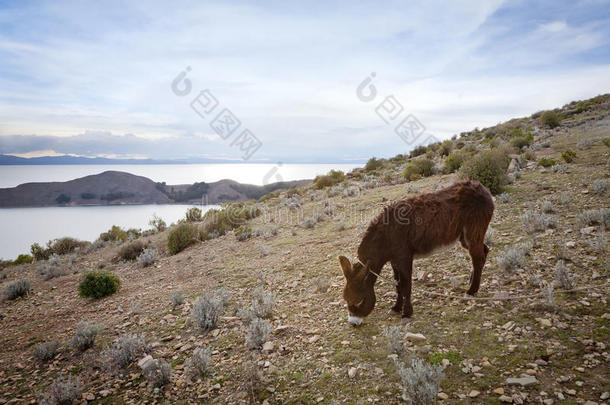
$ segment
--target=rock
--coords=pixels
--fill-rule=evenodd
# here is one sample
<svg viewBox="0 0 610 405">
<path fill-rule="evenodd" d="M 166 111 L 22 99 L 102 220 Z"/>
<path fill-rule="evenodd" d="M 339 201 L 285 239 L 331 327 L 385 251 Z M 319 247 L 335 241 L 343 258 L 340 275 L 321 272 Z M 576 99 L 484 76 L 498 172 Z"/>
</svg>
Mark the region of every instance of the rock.
<svg viewBox="0 0 610 405">
<path fill-rule="evenodd" d="M 542 326 L 547 327 L 551 327 L 552 325 L 551 320 L 542 318 L 543 319 L 538 319 L 538 320 L 541 325 Z"/>
<path fill-rule="evenodd" d="M 139 360 L 138 362 L 138 366 L 142 369 L 144 369 L 147 365 L 149 362 L 153 361 L 153 357 L 150 355 L 146 355 L 146 356 Z"/>
<path fill-rule="evenodd" d="M 83 395 L 84 399 L 88 400 L 86 401 L 91 401 L 95 400 L 95 395 L 92 393 L 88 393 Z"/>
<path fill-rule="evenodd" d="M 542 401 L 544 405 L 552 405 L 554 404 L 554 400 L 551 398 L 547 398 Z"/>
<path fill-rule="evenodd" d="M 577 244 L 573 241 L 569 241 L 565 243 L 566 247 L 571 248 L 575 247 L 576 245 Z"/>
<path fill-rule="evenodd" d="M 583 404 L 586 405 L 598 405 L 598 403 L 593 401 L 588 400 Z"/>
<path fill-rule="evenodd" d="M 269 352 L 273 351 L 274 347 L 274 343 L 272 341 L 269 341 L 265 342 L 262 348 L 262 351 L 265 352 Z"/>
<path fill-rule="evenodd" d="M 413 333 L 407 332 L 406 335 L 406 339 L 411 341 L 418 342 L 425 341 L 426 339 L 426 337 L 422 334 L 417 333 Z"/>
<path fill-rule="evenodd" d="M 533 376 L 526 376 L 528 377 L 513 378 L 509 378 L 506 380 L 506 384 L 511 385 L 517 385 L 526 386 L 530 385 L 535 384 L 539 381 Z"/>
<path fill-rule="evenodd" d="M 494 389 L 493 392 L 494 393 L 498 395 L 503 395 L 504 393 L 504 389 L 501 387 Z"/>
<path fill-rule="evenodd" d="M 106 397 L 110 395 L 111 393 L 111 391 L 106 389 L 104 390 L 99 391 L 99 395 L 103 397 Z"/>
<path fill-rule="evenodd" d="M 445 358 L 444 358 L 441 360 L 441 364 L 443 368 L 445 368 L 449 366 L 451 364 L 449 360 Z"/>
<path fill-rule="evenodd" d="M 595 232 L 596 228 L 593 226 L 588 226 L 590 227 L 586 227 L 580 230 L 581 234 L 585 235 L 589 235 Z"/>
<path fill-rule="evenodd" d="M 602 400 L 606 400 L 606 399 L 610 398 L 610 392 L 606 392 L 608 391 L 604 392 L 600 395 L 600 399 Z"/>
<path fill-rule="evenodd" d="M 449 397 L 446 393 L 442 392 L 440 392 L 437 394 L 437 398 L 440 400 L 445 400 L 449 398 Z"/>
<path fill-rule="evenodd" d="M 309 343 L 314 343 L 320 339 L 320 336 L 319 335 L 315 335 L 311 337 L 308 340 Z"/>
<path fill-rule="evenodd" d="M 476 390 L 471 390 L 468 395 L 469 397 L 474 398 L 475 398 L 480 395 L 480 392 Z"/>
<path fill-rule="evenodd" d="M 348 371 L 348 377 L 351 378 L 355 378 L 355 377 L 357 373 L 357 369 L 355 367 L 351 367 Z"/>
<path fill-rule="evenodd" d="M 506 396 L 507 395 L 503 395 L 498 398 L 500 402 L 507 403 L 511 403 L 513 402 L 512 397 Z"/>
</svg>

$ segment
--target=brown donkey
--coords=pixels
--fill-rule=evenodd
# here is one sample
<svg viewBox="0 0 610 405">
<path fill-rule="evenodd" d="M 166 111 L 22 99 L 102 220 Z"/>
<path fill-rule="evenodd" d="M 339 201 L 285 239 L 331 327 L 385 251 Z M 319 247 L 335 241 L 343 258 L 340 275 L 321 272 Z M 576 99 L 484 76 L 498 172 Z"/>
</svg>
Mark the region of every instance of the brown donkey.
<svg viewBox="0 0 610 405">
<path fill-rule="evenodd" d="M 437 192 L 420 195 L 395 201 L 386 206 L 380 214 L 371 221 L 358 248 L 358 263 L 353 264 L 344 256 L 338 256 L 346 281 L 343 296 L 348 305 L 348 321 L 358 326 L 373 309 L 376 301 L 374 285 L 379 274 L 385 263 L 390 262 L 397 282 L 397 300 L 392 310 L 401 313 L 403 318 L 412 316 L 413 311 L 411 300 L 412 264 L 414 258 L 432 252 L 435 248 L 450 244 L 459 239 L 462 246 L 468 250 L 472 260 L 473 267 L 468 294 L 473 295 L 478 291 L 482 271 L 489 249 L 484 243 L 486 231 L 493 214 L 494 206 L 491 195 L 487 189 L 477 181 L 461 181 Z"/>
</svg>

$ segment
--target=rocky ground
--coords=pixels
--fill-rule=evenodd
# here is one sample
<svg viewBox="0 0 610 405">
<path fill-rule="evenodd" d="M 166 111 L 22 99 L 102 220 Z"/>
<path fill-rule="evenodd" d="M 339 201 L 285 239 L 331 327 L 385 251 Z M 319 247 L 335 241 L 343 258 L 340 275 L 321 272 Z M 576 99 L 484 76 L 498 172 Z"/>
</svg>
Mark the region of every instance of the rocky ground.
<svg viewBox="0 0 610 405">
<path fill-rule="evenodd" d="M 111 244 L 72 259 L 70 274 L 44 281 L 38 277 L 38 263 L 7 267 L 3 283 L 26 276 L 32 282 L 32 292 L 25 298 L 0 303 L 0 403 L 36 403 L 38 396 L 60 373 L 78 376 L 82 386 L 81 403 L 245 403 L 252 400 L 267 403 L 401 403 L 400 380 L 383 329 L 401 323 L 400 317 L 390 312 L 395 296 L 390 267 L 386 267 L 376 287 L 377 306 L 361 327 L 350 327 L 341 293 L 344 282 L 337 259 L 339 253 L 354 257 L 362 231 L 386 201 L 436 189 L 455 180 L 455 174 L 438 175 L 407 183 L 399 179 L 400 166 L 384 180 L 348 180 L 348 185 L 320 191 L 304 186 L 300 198 L 282 194 L 261 204 L 264 214 L 250 222 L 259 235 L 239 242 L 232 233 L 197 244 L 172 257 L 166 254 L 151 267 L 144 268 L 133 262 L 113 263 L 119 247 Z M 580 223 L 584 210 L 609 208 L 609 191 L 594 190 L 593 181 L 609 177 L 609 148 L 600 141 L 610 135 L 608 108 L 594 115 L 582 113 L 552 130 L 535 127 L 534 161 L 526 162 L 501 197 L 496 197 L 496 209 L 489 238 L 491 247 L 477 300 L 464 299 L 471 263 L 459 244 L 414 262 L 414 316 L 407 321 L 409 335 L 404 335 L 406 350 L 399 361 L 417 357 L 438 362 L 445 368 L 438 403 L 607 403 L 610 395 L 610 318 L 606 229 Z M 152 348 L 151 356 L 169 362 L 174 370 L 170 382 L 163 389 L 150 387 L 136 362 L 116 374 L 105 370 L 102 350 L 123 333 L 144 333 Z M 238 312 L 249 305 L 252 291 L 261 284 L 275 295 L 271 337 L 262 351 L 248 349 L 245 344 L 245 325 Z M 191 322 L 190 309 L 198 295 L 222 287 L 231 294 L 218 328 L 202 335 Z M 122 280 L 120 292 L 98 301 L 79 297 L 76 288 L 84 270 L 111 268 Z M 104 327 L 93 348 L 81 353 L 67 345 L 79 321 L 93 321 Z M 211 348 L 212 372 L 205 378 L 189 378 L 183 365 L 198 346 Z M 528 208 L 539 213 L 543 209 L 557 221 L 554 227 L 528 234 L 520 217 Z M 507 247 L 518 243 L 529 245 L 524 265 L 505 271 L 497 262 Z M 61 340 L 60 353 L 45 363 L 32 354 L 36 343 Z M 560 154 L 567 148 L 578 153 L 574 162 L 546 169 L 535 164 L 538 159 L 547 155 L 561 161 Z M 564 259 L 575 288 L 566 292 L 554 281 L 557 260 Z M 144 238 L 166 253 L 167 231 Z M 185 293 L 185 304 L 174 309 L 168 297 L 179 289 Z M 555 285 L 552 303 L 539 286 Z M 320 219 L 311 229 L 302 224 L 319 213 Z M 252 378 L 251 367 L 257 369 L 260 381 Z"/>
</svg>

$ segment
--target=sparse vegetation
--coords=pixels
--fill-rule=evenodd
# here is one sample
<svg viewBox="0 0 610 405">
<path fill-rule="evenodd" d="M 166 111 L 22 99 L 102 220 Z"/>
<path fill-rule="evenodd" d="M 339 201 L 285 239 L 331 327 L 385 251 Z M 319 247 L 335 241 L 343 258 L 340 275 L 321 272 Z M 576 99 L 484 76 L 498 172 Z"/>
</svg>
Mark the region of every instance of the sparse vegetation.
<svg viewBox="0 0 610 405">
<path fill-rule="evenodd" d="M 498 264 L 505 270 L 512 270 L 517 268 L 521 268 L 525 263 L 525 256 L 531 248 L 527 245 L 519 244 L 521 245 L 516 245 L 508 246 L 504 251 L 497 259 Z"/>
<path fill-rule="evenodd" d="M 60 376 L 54 380 L 40 396 L 40 405 L 68 405 L 73 403 L 78 400 L 81 394 L 82 388 L 79 378 L 69 374 L 66 378 Z"/>
<path fill-rule="evenodd" d="M 35 259 L 31 256 L 26 254 L 20 254 L 13 262 L 14 265 L 26 264 L 33 263 L 31 262 Z"/>
<path fill-rule="evenodd" d="M 333 186 L 342 182 L 345 180 L 345 175 L 342 171 L 338 170 L 332 170 L 326 175 L 317 176 L 314 180 L 314 184 L 315 188 L 320 189 Z"/>
<path fill-rule="evenodd" d="M 369 172 L 374 171 L 383 167 L 383 162 L 380 160 L 375 158 L 375 157 L 371 157 L 367 162 L 364 167 L 365 171 Z"/>
<path fill-rule="evenodd" d="M 610 229 L 610 208 L 604 208 L 598 209 L 587 210 L 580 214 L 579 220 L 581 227 L 588 226 L 598 225 L 602 225 L 606 230 Z"/>
<path fill-rule="evenodd" d="M 448 155 L 445 161 L 446 170 L 451 173 L 458 171 L 462 165 L 466 160 L 468 155 L 464 152 L 459 150 L 453 152 Z"/>
<path fill-rule="evenodd" d="M 556 217 L 542 213 L 538 213 L 531 210 L 527 210 L 522 214 L 521 219 L 525 229 L 529 233 L 533 233 L 543 231 L 547 229 L 556 227 Z M 551 206 L 552 209 L 552 203 Z"/>
<path fill-rule="evenodd" d="M 167 242 L 168 249 L 169 255 L 174 255 L 182 251 L 193 244 L 197 242 L 197 230 L 196 226 L 190 223 L 181 223 L 171 230 L 169 234 Z"/>
<path fill-rule="evenodd" d="M 191 357 L 186 361 L 185 367 L 187 371 L 192 378 L 203 378 L 210 373 L 211 356 L 209 348 L 204 349 L 200 348 L 196 348 L 193 353 Z"/>
<path fill-rule="evenodd" d="M 125 241 L 129 239 L 129 235 L 119 226 L 113 225 L 109 231 L 100 234 L 99 239 L 106 242 L 121 242 Z"/>
<path fill-rule="evenodd" d="M 112 344 L 109 348 L 105 349 L 102 353 L 102 357 L 105 361 L 106 368 L 113 371 L 117 371 L 127 366 L 135 360 L 139 358 L 146 353 L 150 353 L 150 348 L 146 343 L 144 335 L 131 334 L 127 333 L 122 335 L 116 340 Z"/>
<path fill-rule="evenodd" d="M 395 360 L 396 367 L 401 381 L 401 386 L 403 394 L 403 399 L 414 405 L 427 405 L 436 403 L 437 396 L 439 389 L 440 383 L 443 377 L 442 367 L 432 365 L 419 358 L 415 358 L 411 360 L 411 366 L 407 368 L 402 362 Z"/>
<path fill-rule="evenodd" d="M 78 286 L 79 295 L 83 297 L 89 297 L 98 299 L 117 292 L 120 286 L 120 279 L 114 274 L 107 271 L 92 271 L 85 273 Z"/>
<path fill-rule="evenodd" d="M 540 159 L 539 158 L 538 165 L 547 168 L 557 164 L 556 160 L 551 158 L 544 157 Z"/>
<path fill-rule="evenodd" d="M 162 387 L 168 384 L 170 380 L 172 374 L 172 370 L 170 365 L 166 362 L 158 359 L 154 359 L 147 362 L 142 369 L 142 373 L 148 382 L 152 387 Z"/>
<path fill-rule="evenodd" d="M 592 184 L 591 188 L 593 192 L 593 193 L 602 196 L 607 194 L 610 190 L 610 179 L 606 178 L 602 179 L 595 180 Z"/>
<path fill-rule="evenodd" d="M 184 304 L 184 296 L 183 292 L 180 289 L 179 291 L 175 291 L 170 297 L 170 304 L 171 302 L 173 308 L 176 308 Z"/>
<path fill-rule="evenodd" d="M 195 324 L 201 332 L 206 333 L 213 329 L 217 326 L 220 317 L 224 311 L 224 300 L 221 293 L 217 292 L 211 293 L 207 293 L 197 299 L 193 305 L 191 312 L 192 318 Z"/>
<path fill-rule="evenodd" d="M 264 343 L 269 339 L 271 332 L 271 325 L 269 321 L 265 319 L 255 317 L 250 320 L 248 330 L 246 336 L 246 343 L 249 349 L 261 349 Z"/>
<path fill-rule="evenodd" d="M 576 152 L 575 152 L 571 150 L 566 150 L 564 151 L 563 151 L 561 156 L 566 163 L 572 163 L 576 157 Z"/>
<path fill-rule="evenodd" d="M 160 256 L 156 248 L 152 247 L 147 247 L 149 248 L 144 248 L 140 254 L 137 258 L 138 263 L 143 267 L 148 267 L 154 264 L 158 260 Z"/>
<path fill-rule="evenodd" d="M 70 342 L 73 348 L 79 351 L 84 351 L 92 347 L 93 347 L 96 338 L 101 329 L 97 324 L 90 322 L 85 321 L 78 324 L 75 334 L 72 338 Z"/>
<path fill-rule="evenodd" d="M 235 236 L 238 241 L 244 241 L 252 236 L 252 229 L 250 226 L 246 225 L 242 225 L 234 230 L 234 232 Z"/>
<path fill-rule="evenodd" d="M 565 290 L 571 290 L 573 287 L 572 279 L 565 264 L 564 260 L 558 260 L 555 267 L 555 278 L 559 286 Z"/>
<path fill-rule="evenodd" d="M 153 227 L 153 228 L 156 232 L 160 232 L 164 231 L 167 227 L 167 225 L 165 221 L 161 218 L 155 214 L 153 214 L 153 218 L 149 221 L 149 225 Z"/>
<path fill-rule="evenodd" d="M 405 345 L 405 335 L 408 330 L 408 325 L 403 325 L 401 326 L 393 326 L 385 327 L 382 332 L 385 337 L 387 341 L 387 346 L 390 353 L 400 356 L 404 353 L 406 348 Z"/>
<path fill-rule="evenodd" d="M 118 259 L 126 261 L 133 261 L 137 259 L 141 255 L 144 250 L 146 246 L 143 241 L 138 240 L 125 244 L 121 247 L 118 253 Z"/>
<path fill-rule="evenodd" d="M 50 341 L 48 342 L 41 343 L 34 346 L 34 356 L 39 360 L 45 362 L 53 359 L 56 355 L 60 346 L 60 341 Z"/>
</svg>

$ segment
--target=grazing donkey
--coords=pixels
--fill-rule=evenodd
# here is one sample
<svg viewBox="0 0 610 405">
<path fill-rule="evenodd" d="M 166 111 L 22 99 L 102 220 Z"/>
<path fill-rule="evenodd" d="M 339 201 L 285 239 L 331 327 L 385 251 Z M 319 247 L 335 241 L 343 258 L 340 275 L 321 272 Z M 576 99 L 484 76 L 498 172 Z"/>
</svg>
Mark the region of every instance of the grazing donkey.
<svg viewBox="0 0 610 405">
<path fill-rule="evenodd" d="M 494 206 L 491 195 L 487 189 L 477 181 L 460 181 L 442 190 L 395 201 L 386 206 L 380 214 L 370 222 L 357 251 L 359 262 L 353 264 L 344 256 L 338 256 L 346 281 L 343 296 L 348 305 L 348 321 L 358 326 L 373 309 L 376 301 L 374 285 L 383 265 L 390 261 L 397 284 L 397 300 L 392 310 L 401 313 L 403 318 L 411 317 L 413 310 L 411 302 L 412 265 L 413 258 L 430 253 L 436 248 L 453 243 L 458 239 L 463 247 L 469 250 L 473 266 L 468 294 L 473 295 L 479 290 L 481 274 L 489 249 L 484 243 L 486 231 L 493 214 Z"/>
</svg>

